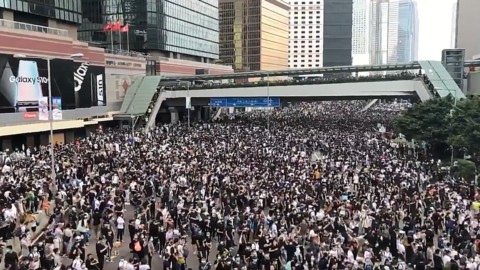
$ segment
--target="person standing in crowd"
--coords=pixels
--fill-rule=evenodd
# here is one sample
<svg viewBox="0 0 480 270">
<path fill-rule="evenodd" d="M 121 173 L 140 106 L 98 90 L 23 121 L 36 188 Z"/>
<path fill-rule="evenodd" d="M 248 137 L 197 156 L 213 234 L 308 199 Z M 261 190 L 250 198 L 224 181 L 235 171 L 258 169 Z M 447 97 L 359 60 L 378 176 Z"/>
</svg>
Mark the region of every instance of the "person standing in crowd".
<svg viewBox="0 0 480 270">
<path fill-rule="evenodd" d="M 117 234 L 117 241 L 123 242 L 124 231 L 125 227 L 125 221 L 123 217 L 123 216 L 122 212 L 117 218 L 116 220 Z"/>
</svg>

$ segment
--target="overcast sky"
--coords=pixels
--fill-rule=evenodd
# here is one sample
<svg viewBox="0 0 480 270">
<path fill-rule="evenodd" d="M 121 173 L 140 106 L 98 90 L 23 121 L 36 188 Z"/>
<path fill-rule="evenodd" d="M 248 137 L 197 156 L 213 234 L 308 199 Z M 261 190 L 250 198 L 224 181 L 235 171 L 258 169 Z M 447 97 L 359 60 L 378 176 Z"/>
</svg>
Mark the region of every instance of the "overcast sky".
<svg viewBox="0 0 480 270">
<path fill-rule="evenodd" d="M 416 0 L 418 6 L 419 26 L 419 60 L 441 60 L 441 52 L 443 49 L 450 48 L 452 43 L 452 32 L 454 8 L 455 0 Z"/>
</svg>

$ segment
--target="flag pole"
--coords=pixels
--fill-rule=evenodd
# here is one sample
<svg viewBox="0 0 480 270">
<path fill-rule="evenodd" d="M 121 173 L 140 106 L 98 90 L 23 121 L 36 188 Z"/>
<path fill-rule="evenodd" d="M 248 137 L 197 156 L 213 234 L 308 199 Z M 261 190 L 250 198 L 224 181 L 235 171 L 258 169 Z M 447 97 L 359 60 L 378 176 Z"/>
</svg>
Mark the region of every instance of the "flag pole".
<svg viewBox="0 0 480 270">
<path fill-rule="evenodd" d="M 119 46 L 121 52 L 122 50 L 122 34 L 121 30 L 117 31 L 119 32 Z"/>
<path fill-rule="evenodd" d="M 111 46 L 112 54 L 114 52 L 114 48 L 113 35 L 113 31 L 114 30 L 110 29 L 111 37 Z"/>
<path fill-rule="evenodd" d="M 127 51 L 130 51 L 129 46 L 129 40 L 130 42 L 129 37 L 129 27 L 128 25 L 127 34 Z"/>
</svg>

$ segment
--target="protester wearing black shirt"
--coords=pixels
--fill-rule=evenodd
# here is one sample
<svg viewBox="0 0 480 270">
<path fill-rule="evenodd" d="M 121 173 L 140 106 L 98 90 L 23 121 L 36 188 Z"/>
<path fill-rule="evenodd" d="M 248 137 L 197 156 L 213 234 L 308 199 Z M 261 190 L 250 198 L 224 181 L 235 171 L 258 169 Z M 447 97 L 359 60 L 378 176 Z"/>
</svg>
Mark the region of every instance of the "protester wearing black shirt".
<svg viewBox="0 0 480 270">
<path fill-rule="evenodd" d="M 106 256 L 108 256 L 108 248 L 107 241 L 102 236 L 96 244 L 96 252 L 98 260 L 98 266 L 99 270 L 103 270 Z"/>
<path fill-rule="evenodd" d="M 85 265 L 88 270 L 102 270 L 103 268 L 103 266 L 100 266 L 98 261 L 94 258 L 92 254 L 88 254 L 87 257 L 87 259 Z"/>
</svg>

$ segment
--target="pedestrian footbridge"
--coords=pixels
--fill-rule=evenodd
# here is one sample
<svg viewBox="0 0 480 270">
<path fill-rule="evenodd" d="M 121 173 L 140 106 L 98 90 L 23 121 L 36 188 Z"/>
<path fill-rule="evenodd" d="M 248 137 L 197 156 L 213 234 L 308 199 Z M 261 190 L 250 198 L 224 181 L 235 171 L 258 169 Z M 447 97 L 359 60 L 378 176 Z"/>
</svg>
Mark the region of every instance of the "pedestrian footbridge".
<svg viewBox="0 0 480 270">
<path fill-rule="evenodd" d="M 421 70 L 405 70 L 411 66 L 396 66 L 376 67 L 374 75 L 359 76 L 358 73 L 353 76 L 342 74 L 338 76 L 330 76 L 310 78 L 303 78 L 297 77 L 289 71 L 288 75 L 293 77 L 284 78 L 283 71 L 281 80 L 274 80 L 278 73 L 272 72 L 259 72 L 257 82 L 249 82 L 254 76 L 253 72 L 246 73 L 247 80 L 239 80 L 241 73 L 234 73 L 236 83 L 205 80 L 209 76 L 202 75 L 202 80 L 195 80 L 191 75 L 188 80 L 170 79 L 163 79 L 159 76 L 150 76 L 137 79 L 127 91 L 120 113 L 114 117 L 119 120 L 132 119 L 138 116 L 146 116 L 147 121 L 147 127 L 155 125 L 155 116 L 162 107 L 169 107 L 186 106 L 187 96 L 191 101 L 192 106 L 209 106 L 210 98 L 235 97 L 278 97 L 282 103 L 302 101 L 353 99 L 365 99 L 414 98 L 425 101 L 435 96 L 444 97 L 450 95 L 458 99 L 465 98 L 465 96 L 439 61 L 421 61 L 412 68 L 419 66 Z M 333 72 L 342 73 L 342 68 L 327 68 L 324 73 Z M 377 72 L 382 70 L 386 70 L 380 76 Z M 217 81 L 219 75 L 213 75 Z M 392 70 L 398 68 L 397 72 Z"/>
</svg>

